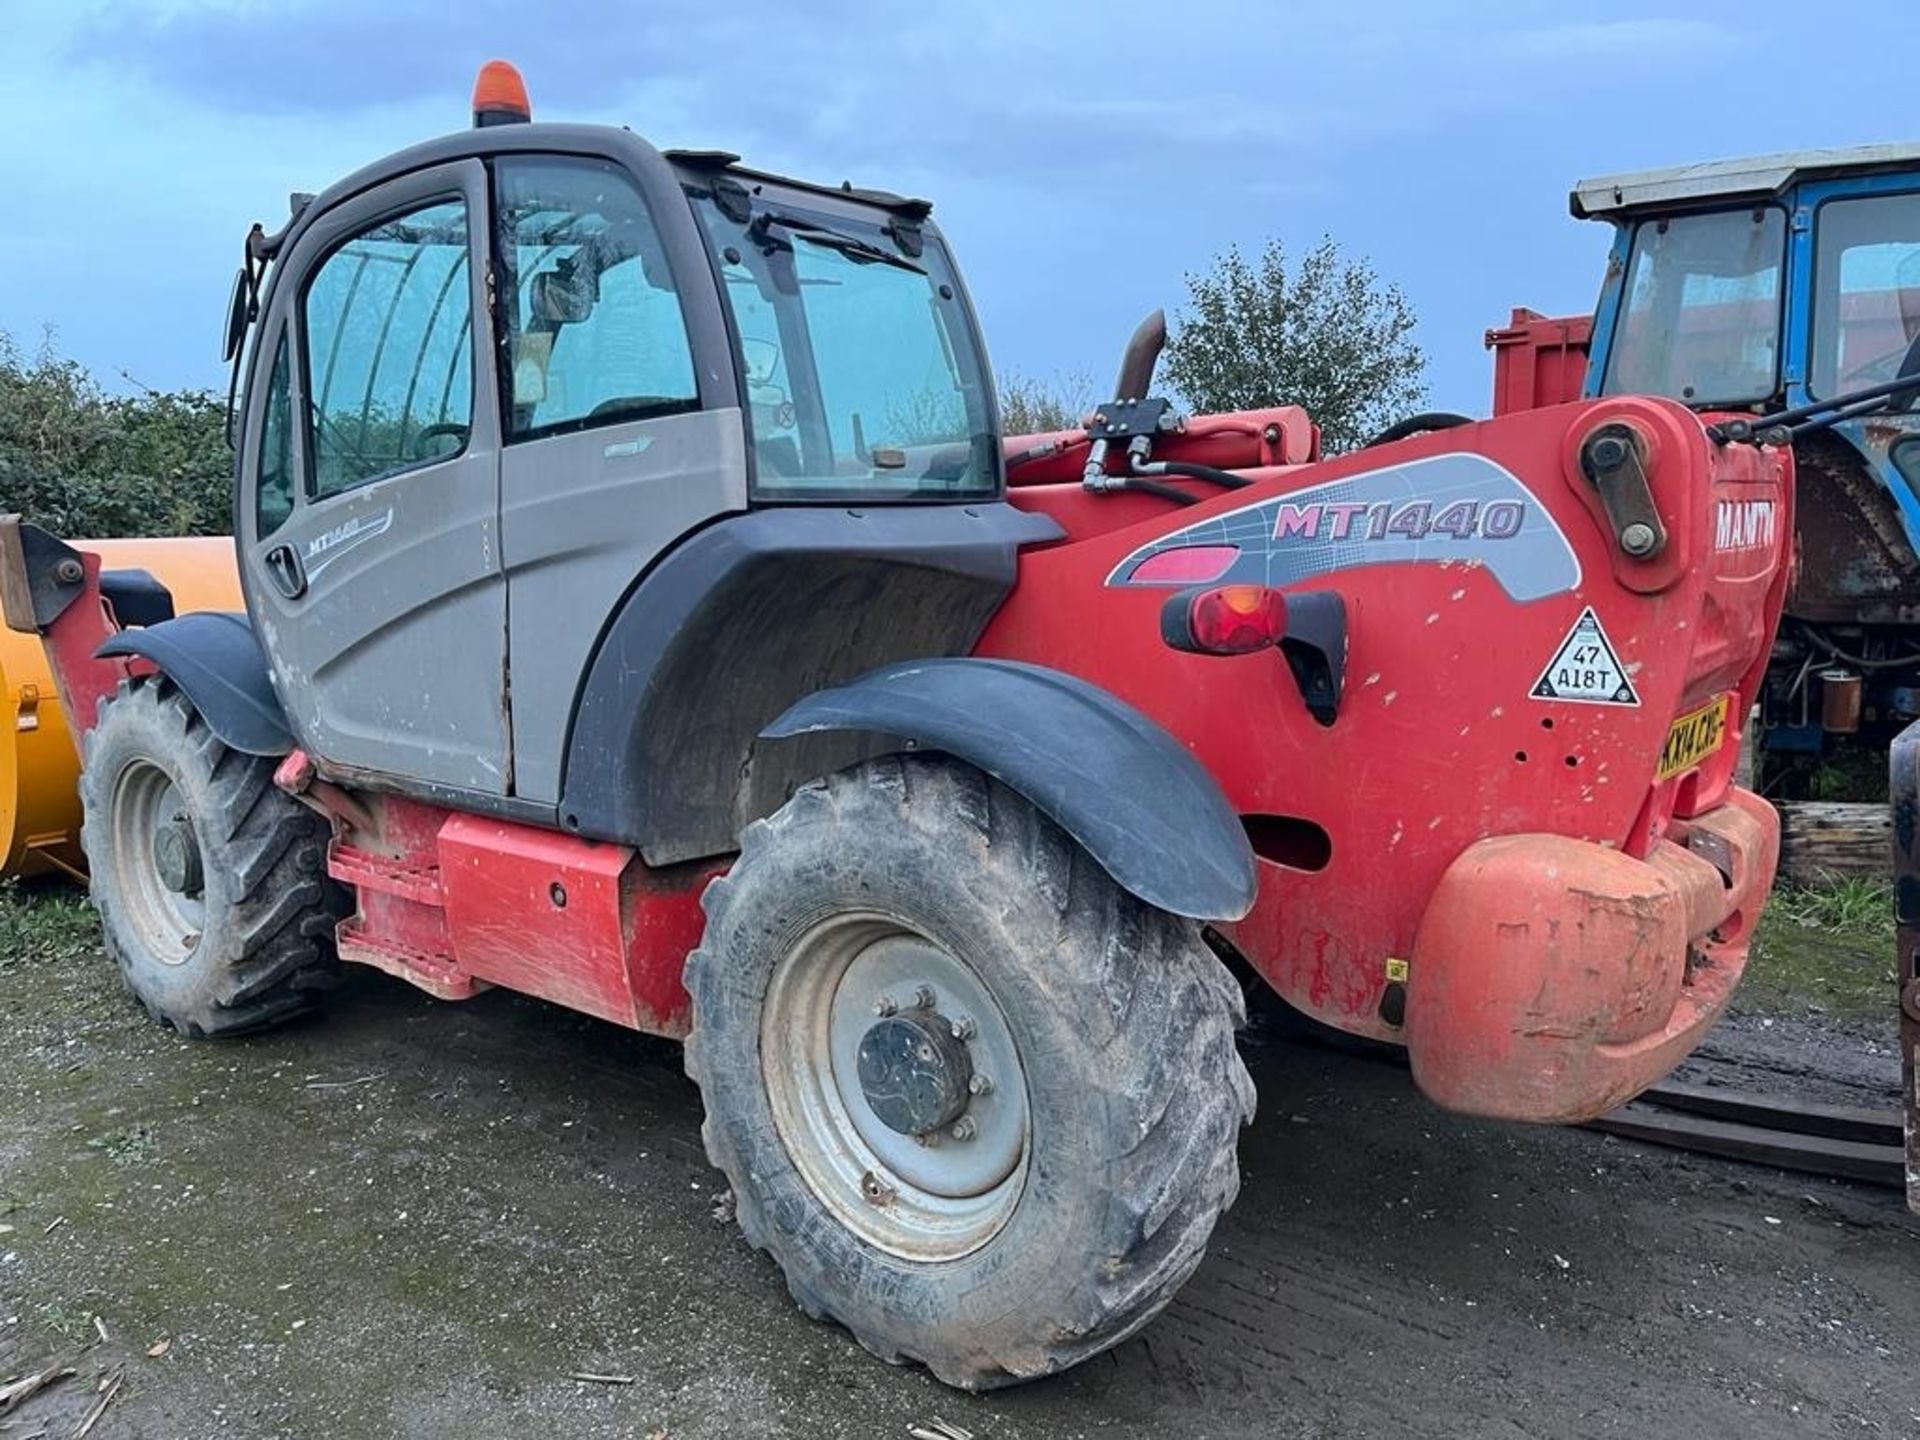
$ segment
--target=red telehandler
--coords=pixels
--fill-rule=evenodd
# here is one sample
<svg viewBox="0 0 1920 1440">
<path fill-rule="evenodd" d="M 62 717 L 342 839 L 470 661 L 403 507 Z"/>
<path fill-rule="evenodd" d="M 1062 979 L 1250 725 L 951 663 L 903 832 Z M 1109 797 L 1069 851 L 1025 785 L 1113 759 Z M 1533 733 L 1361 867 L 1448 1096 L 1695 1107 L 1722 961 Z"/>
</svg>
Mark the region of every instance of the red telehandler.
<svg viewBox="0 0 1920 1440">
<path fill-rule="evenodd" d="M 685 1042 L 710 1155 L 732 1184 L 745 1234 L 779 1261 L 802 1308 L 840 1321 L 870 1350 L 975 1389 L 1058 1371 L 1138 1331 L 1189 1276 L 1238 1184 L 1235 1143 L 1255 1098 L 1233 1038 L 1245 1010 L 1233 963 L 1330 1025 L 1407 1046 L 1417 1084 L 1444 1106 L 1553 1122 L 1601 1114 L 1665 1073 L 1708 1028 L 1738 980 L 1776 860 L 1774 812 L 1732 783 L 1739 727 L 1761 677 L 1784 590 L 1792 492 L 1788 455 L 1716 439 L 1682 404 L 1620 396 L 1397 439 L 1329 460 L 1300 409 L 1183 418 L 1151 389 L 1162 326 L 1136 335 L 1112 399 L 1073 432 L 1002 440 L 982 341 L 949 250 L 922 201 L 771 176 L 720 152 L 658 151 L 622 128 L 532 123 L 517 75 L 483 71 L 472 128 L 377 161 L 250 235 L 228 325 L 237 387 L 236 543 L 247 613 L 171 617 L 166 591 L 14 519 L 0 524 L 0 592 L 9 626 L 43 634 L 84 756 L 84 842 L 108 950 L 147 1009 L 191 1036 L 253 1031 L 315 1005 L 340 960 L 376 966 L 453 1001 L 498 984 Z M 1716 543 L 1716 507 L 1771 506 L 1780 522 L 1753 543 Z"/>
</svg>

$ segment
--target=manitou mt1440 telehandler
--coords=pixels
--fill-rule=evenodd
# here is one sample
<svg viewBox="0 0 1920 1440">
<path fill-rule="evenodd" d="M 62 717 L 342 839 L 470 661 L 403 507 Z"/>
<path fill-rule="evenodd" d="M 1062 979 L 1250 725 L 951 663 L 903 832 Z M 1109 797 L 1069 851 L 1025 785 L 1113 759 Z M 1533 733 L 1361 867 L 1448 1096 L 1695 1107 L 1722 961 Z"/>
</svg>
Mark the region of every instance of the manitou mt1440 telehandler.
<svg viewBox="0 0 1920 1440">
<path fill-rule="evenodd" d="M 983 343 L 948 247 L 921 201 L 757 173 L 728 154 L 656 150 L 622 128 L 531 123 L 517 76 L 489 66 L 470 130 L 397 153 L 296 204 L 281 232 L 251 234 L 228 328 L 238 370 L 236 543 L 247 613 L 172 617 L 165 590 L 14 520 L 0 527 L 0 590 L 10 626 L 43 633 L 83 753 L 84 843 L 108 948 L 142 1004 L 188 1035 L 227 1036 L 307 1010 L 341 960 L 371 964 L 452 1000 L 498 984 L 685 1042 L 710 1154 L 803 1308 L 958 1386 L 989 1387 L 1067 1367 L 1138 1330 L 1189 1276 L 1238 1184 L 1235 1139 L 1255 1100 L 1233 1039 L 1244 1005 L 1231 965 L 1329 1025 L 1407 1046 L 1417 1084 L 1443 1106 L 1555 1122 L 1601 1114 L 1666 1072 L 1712 1023 L 1738 979 L 1776 860 L 1775 815 L 1733 782 L 1739 725 L 1761 680 L 1787 577 L 1791 456 L 1723 435 L 1671 400 L 1611 396 L 1403 438 L 1328 460 L 1300 409 L 1183 418 L 1150 391 L 1160 329 L 1135 336 L 1113 398 L 1076 431 L 1002 441 Z M 1727 535 L 1726 507 L 1775 518 Z"/>
</svg>

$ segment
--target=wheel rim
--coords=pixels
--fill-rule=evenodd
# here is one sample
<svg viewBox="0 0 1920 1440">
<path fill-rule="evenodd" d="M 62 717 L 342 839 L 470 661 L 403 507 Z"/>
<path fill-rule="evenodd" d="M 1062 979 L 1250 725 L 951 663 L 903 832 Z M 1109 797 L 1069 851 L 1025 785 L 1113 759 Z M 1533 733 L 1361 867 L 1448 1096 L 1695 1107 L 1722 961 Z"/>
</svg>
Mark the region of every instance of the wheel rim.
<svg viewBox="0 0 1920 1440">
<path fill-rule="evenodd" d="M 815 1195 L 860 1238 L 893 1255 L 917 1261 L 955 1260 L 985 1245 L 1010 1219 L 1024 1187 L 1031 1141 L 1028 1088 L 1018 1046 L 998 1002 L 971 966 L 901 921 L 873 915 L 848 915 L 822 922 L 804 934 L 775 967 L 763 1012 L 761 1060 L 776 1129 L 797 1170 Z M 896 1090 L 875 1076 L 875 1067 L 888 1061 L 884 1042 L 924 1035 L 904 1058 L 922 1089 L 917 1134 L 903 1131 Z"/>
<path fill-rule="evenodd" d="M 126 918 L 150 953 L 165 965 L 182 965 L 193 955 L 204 928 L 204 894 L 198 868 L 198 842 L 187 807 L 170 774 L 153 762 L 138 758 L 127 765 L 116 779 L 111 811 L 111 864 Z M 191 849 L 191 864 L 182 864 L 182 845 Z"/>
</svg>

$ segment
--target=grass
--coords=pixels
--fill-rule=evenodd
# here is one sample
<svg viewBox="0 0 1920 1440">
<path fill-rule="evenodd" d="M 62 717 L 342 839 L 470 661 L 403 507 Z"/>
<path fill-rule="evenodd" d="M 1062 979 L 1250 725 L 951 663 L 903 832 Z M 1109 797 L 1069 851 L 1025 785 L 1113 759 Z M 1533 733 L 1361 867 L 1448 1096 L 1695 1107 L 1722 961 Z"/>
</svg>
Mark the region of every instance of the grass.
<svg viewBox="0 0 1920 1440">
<path fill-rule="evenodd" d="M 1852 878 L 1817 888 L 1782 887 L 1776 891 L 1770 903 L 1779 918 L 1800 926 L 1892 946 L 1895 933 L 1892 884 L 1880 879 Z"/>
<path fill-rule="evenodd" d="M 0 881 L 0 973 L 25 964 L 71 959 L 97 952 L 100 945 L 99 925 L 82 889 L 62 883 L 45 883 Z"/>
<path fill-rule="evenodd" d="M 1743 1009 L 1763 1013 L 1823 1012 L 1856 1019 L 1884 1017 L 1891 1021 L 1896 1009 L 1895 944 L 1892 886 L 1884 880 L 1850 879 L 1819 887 L 1780 887 L 1771 898 L 1756 933 L 1749 965 L 1735 1002 Z"/>
<path fill-rule="evenodd" d="M 1886 803 L 1888 799 L 1888 764 L 1884 749 L 1843 749 L 1826 760 L 1811 774 L 1810 798 L 1821 801 Z"/>
</svg>

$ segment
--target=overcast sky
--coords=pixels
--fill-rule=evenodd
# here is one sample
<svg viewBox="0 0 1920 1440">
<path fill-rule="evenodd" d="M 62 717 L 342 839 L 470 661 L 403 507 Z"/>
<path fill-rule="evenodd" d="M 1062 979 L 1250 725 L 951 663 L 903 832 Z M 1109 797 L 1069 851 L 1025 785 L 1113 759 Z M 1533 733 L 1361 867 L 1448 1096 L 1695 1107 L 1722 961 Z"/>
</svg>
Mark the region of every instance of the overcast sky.
<svg viewBox="0 0 1920 1440">
<path fill-rule="evenodd" d="M 521 65 L 539 118 L 625 123 L 657 144 L 733 149 L 758 166 L 929 196 L 968 276 L 997 369 L 1045 378 L 1081 370 L 1105 385 L 1140 315 L 1183 299 L 1183 276 L 1232 243 L 1255 249 L 1270 235 L 1302 249 L 1327 231 L 1405 290 L 1419 313 L 1436 405 L 1484 414 L 1491 372 L 1481 335 L 1518 303 L 1561 314 L 1591 308 L 1607 234 L 1566 214 L 1569 184 L 1589 174 L 1776 150 L 1913 138 L 1910 71 L 1920 48 L 1920 6 L 1767 0 L 1626 3 L 1370 0 L 1368 4 L 1039 0 L 963 4 L 746 0 L 576 0 L 551 6 L 504 0 L 117 0 L 113 4 L 0 2 L 9 129 L 0 160 L 0 327 L 31 346 L 50 325 L 61 348 L 116 383 L 121 371 L 153 387 L 225 384 L 215 351 L 226 291 L 250 221 L 282 222 L 289 190 L 312 190 L 394 147 L 463 125 L 473 70 L 496 53 Z"/>
</svg>

